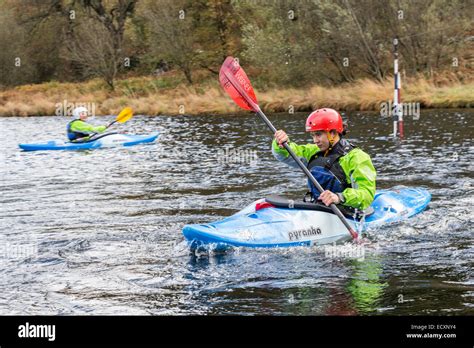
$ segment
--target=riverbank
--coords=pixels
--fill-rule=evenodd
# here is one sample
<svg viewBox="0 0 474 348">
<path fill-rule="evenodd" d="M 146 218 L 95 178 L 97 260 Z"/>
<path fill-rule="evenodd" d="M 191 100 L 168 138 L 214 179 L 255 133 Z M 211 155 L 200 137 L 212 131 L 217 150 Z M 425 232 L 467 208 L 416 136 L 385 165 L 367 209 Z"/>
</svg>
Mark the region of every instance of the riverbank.
<svg viewBox="0 0 474 348">
<path fill-rule="evenodd" d="M 97 115 L 117 114 L 124 106 L 131 106 L 136 114 L 155 115 L 196 114 L 224 114 L 242 112 L 221 89 L 215 77 L 202 79 L 200 83 L 192 86 L 186 85 L 180 76 L 172 73 L 157 77 L 135 77 L 117 81 L 115 91 L 108 90 L 101 80 L 95 79 L 79 83 L 67 83 L 51 82 L 34 85 L 26 85 L 7 90 L 0 91 L 0 116 L 24 116 L 61 115 L 63 105 L 82 103 L 93 104 Z M 390 78 L 381 83 L 366 79 L 359 80 L 353 83 L 332 87 L 314 86 L 304 89 L 272 88 L 266 90 L 255 88 L 261 108 L 267 112 L 310 111 L 323 106 L 330 107 L 340 110 L 380 111 L 381 105 L 393 99 L 393 80 Z M 453 78 L 435 82 L 424 78 L 411 78 L 402 83 L 402 102 L 407 103 L 419 103 L 422 108 L 469 108 L 474 106 L 474 81 L 461 82 Z"/>
</svg>

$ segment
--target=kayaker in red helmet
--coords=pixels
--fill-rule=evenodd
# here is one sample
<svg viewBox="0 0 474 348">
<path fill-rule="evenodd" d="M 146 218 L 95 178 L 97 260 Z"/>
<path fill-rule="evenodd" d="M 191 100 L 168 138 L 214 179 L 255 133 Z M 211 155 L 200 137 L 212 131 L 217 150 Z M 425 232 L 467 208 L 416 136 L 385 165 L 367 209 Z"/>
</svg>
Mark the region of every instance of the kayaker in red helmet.
<svg viewBox="0 0 474 348">
<path fill-rule="evenodd" d="M 289 141 L 287 134 L 282 130 L 277 130 L 272 146 L 272 152 L 276 159 L 294 167 L 296 163 L 281 144 L 286 141 L 290 147 L 308 168 L 321 185 L 325 191 L 321 194 L 308 179 L 312 201 L 320 200 L 328 206 L 333 203 L 363 210 L 369 207 L 374 198 L 376 187 L 376 172 L 369 155 L 343 138 L 346 132 L 341 115 L 335 110 L 328 108 L 323 108 L 312 112 L 306 120 L 306 132 L 310 132 L 315 144 L 299 145 Z"/>
</svg>

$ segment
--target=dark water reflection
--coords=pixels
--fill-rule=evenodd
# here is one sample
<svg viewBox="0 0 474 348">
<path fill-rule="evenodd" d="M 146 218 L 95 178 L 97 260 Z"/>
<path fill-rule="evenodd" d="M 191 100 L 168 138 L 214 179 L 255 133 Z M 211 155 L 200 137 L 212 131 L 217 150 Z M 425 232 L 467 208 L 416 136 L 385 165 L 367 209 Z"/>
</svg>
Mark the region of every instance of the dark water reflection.
<svg viewBox="0 0 474 348">
<path fill-rule="evenodd" d="M 473 166 L 473 112 L 464 110 L 423 111 L 419 120 L 407 119 L 405 141 L 394 141 L 389 137 L 390 121 L 368 113 L 348 114 L 351 140 L 371 154 L 378 173 L 378 188 L 388 188 L 400 185 L 428 187 L 433 196 L 429 210 L 407 222 L 371 231 L 359 257 L 338 257 L 316 248 L 300 248 L 265 250 L 237 249 L 225 254 L 191 254 L 180 232 L 184 224 L 210 221 L 230 215 L 255 199 L 274 193 L 298 196 L 305 192 L 303 175 L 276 162 L 269 151 L 270 135 L 255 116 L 139 117 L 117 128 L 133 133 L 163 132 L 158 142 L 151 145 L 83 152 L 20 152 L 16 143 L 48 140 L 61 137 L 67 119 L 49 117 L 0 119 L 3 132 L 1 140 L 0 255 L 0 314 L 243 314 L 314 315 L 337 314 L 473 314 L 474 290 L 473 269 L 474 249 L 472 206 Z M 306 114 L 269 115 L 278 128 L 284 128 L 295 142 L 310 141 L 303 128 Z M 222 157 L 232 149 L 237 150 L 240 157 Z M 358 246 L 340 246 L 350 250 Z"/>
</svg>

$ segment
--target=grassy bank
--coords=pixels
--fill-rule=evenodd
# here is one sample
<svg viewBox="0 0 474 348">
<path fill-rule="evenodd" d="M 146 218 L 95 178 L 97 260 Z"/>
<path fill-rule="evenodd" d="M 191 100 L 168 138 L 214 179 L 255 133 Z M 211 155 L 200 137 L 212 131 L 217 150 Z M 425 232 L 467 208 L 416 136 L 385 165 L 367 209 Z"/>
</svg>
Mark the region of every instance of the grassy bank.
<svg viewBox="0 0 474 348">
<path fill-rule="evenodd" d="M 241 112 L 221 89 L 215 76 L 203 78 L 195 85 L 189 86 L 174 72 L 157 78 L 147 77 L 136 77 L 117 81 L 115 91 L 108 90 L 102 81 L 96 79 L 80 83 L 64 83 L 52 82 L 35 85 L 26 85 L 7 90 L 0 91 L 0 116 L 56 115 L 57 103 L 95 103 L 95 111 L 97 115 L 117 114 L 124 106 L 131 106 L 136 114 L 156 115 L 195 114 L 216 114 Z M 316 85 L 305 89 L 294 89 L 276 88 L 265 90 L 255 88 L 261 108 L 267 112 L 286 112 L 292 107 L 295 111 L 308 111 L 324 106 L 342 110 L 379 110 L 381 104 L 393 99 L 393 81 L 389 78 L 381 84 L 364 78 L 351 84 L 328 88 Z M 453 79 L 435 83 L 424 78 L 411 78 L 402 83 L 402 101 L 420 103 L 422 108 L 461 108 L 474 106 L 474 80 L 463 84 Z"/>
</svg>

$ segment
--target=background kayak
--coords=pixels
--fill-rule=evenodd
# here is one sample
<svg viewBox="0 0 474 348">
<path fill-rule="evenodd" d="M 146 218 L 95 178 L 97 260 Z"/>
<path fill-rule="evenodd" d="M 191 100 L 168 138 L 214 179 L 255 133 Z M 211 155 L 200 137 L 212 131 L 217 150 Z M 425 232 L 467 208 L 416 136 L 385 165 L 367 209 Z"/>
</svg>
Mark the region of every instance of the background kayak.
<svg viewBox="0 0 474 348">
<path fill-rule="evenodd" d="M 264 207 L 265 199 L 259 199 L 239 212 L 223 220 L 206 224 L 186 225 L 183 230 L 183 234 L 193 247 L 210 244 L 217 249 L 233 246 L 258 247 L 288 247 L 300 245 L 320 245 L 351 240 L 350 234 L 337 216 L 329 209 L 322 207 L 317 210 L 301 209 L 293 201 L 289 201 L 288 207 Z M 372 203 L 373 213 L 359 221 L 348 217 L 349 223 L 359 232 L 372 228 L 406 219 L 425 209 L 431 198 L 430 192 L 422 188 L 406 188 L 398 190 L 378 190 Z"/>
<path fill-rule="evenodd" d="M 59 140 L 55 140 L 43 143 L 19 144 L 19 147 L 25 151 L 50 150 L 81 150 L 102 148 L 106 147 L 125 146 L 131 146 L 143 143 L 147 143 L 155 141 L 160 134 L 157 132 L 147 135 L 141 135 L 119 134 L 114 133 L 101 135 L 100 137 L 92 141 L 81 143 L 76 143 L 66 142 Z"/>
</svg>

